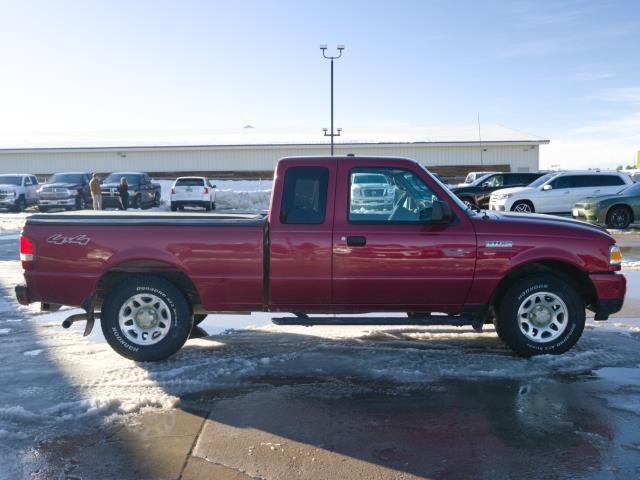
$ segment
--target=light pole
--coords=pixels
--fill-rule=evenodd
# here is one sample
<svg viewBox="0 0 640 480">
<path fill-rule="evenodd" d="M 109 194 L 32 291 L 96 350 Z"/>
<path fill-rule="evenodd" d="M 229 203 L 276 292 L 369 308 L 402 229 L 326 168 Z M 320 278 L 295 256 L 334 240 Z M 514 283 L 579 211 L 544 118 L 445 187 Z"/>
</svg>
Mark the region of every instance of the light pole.
<svg viewBox="0 0 640 480">
<path fill-rule="evenodd" d="M 340 136 L 342 128 L 337 128 L 337 133 L 334 133 L 334 113 L 333 74 L 334 68 L 333 66 L 334 60 L 340 58 L 345 47 L 344 45 L 340 44 L 337 45 L 338 55 L 334 56 L 330 56 L 326 55 L 327 45 L 323 44 L 319 46 L 322 51 L 324 59 L 329 59 L 331 64 L 331 129 L 330 133 L 327 133 L 327 128 L 323 128 L 324 136 L 329 136 L 331 139 L 331 156 L 335 155 L 334 154 L 334 137 Z"/>
</svg>

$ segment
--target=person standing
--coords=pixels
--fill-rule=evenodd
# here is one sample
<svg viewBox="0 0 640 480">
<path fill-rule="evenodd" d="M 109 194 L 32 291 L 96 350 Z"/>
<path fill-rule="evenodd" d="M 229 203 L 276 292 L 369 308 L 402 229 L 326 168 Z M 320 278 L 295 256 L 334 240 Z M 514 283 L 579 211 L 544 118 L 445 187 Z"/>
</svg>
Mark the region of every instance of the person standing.
<svg viewBox="0 0 640 480">
<path fill-rule="evenodd" d="M 93 210 L 102 210 L 102 198 L 100 186 L 100 180 L 95 172 L 89 183 L 90 190 L 92 198 L 93 204 Z"/>
<path fill-rule="evenodd" d="M 129 200 L 128 183 L 126 177 L 122 176 L 120 180 L 120 185 L 119 183 L 118 189 L 122 210 L 127 210 L 128 204 L 129 204 Z"/>
</svg>

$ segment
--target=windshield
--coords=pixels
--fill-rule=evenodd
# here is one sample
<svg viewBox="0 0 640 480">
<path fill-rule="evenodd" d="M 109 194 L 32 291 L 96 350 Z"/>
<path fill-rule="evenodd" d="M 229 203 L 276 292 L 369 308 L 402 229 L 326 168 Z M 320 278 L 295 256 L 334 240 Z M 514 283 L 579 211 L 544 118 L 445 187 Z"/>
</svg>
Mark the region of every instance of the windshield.
<svg viewBox="0 0 640 480">
<path fill-rule="evenodd" d="M 471 186 L 477 186 L 481 184 L 484 181 L 491 175 L 494 175 L 494 173 L 485 173 L 487 174 L 482 174 L 475 179 L 470 185 Z"/>
<path fill-rule="evenodd" d="M 354 176 L 353 183 L 358 184 L 384 184 L 389 183 L 384 175 L 373 175 L 359 174 Z"/>
<path fill-rule="evenodd" d="M 619 192 L 620 194 L 629 195 L 640 195 L 640 183 L 635 183 L 624 188 Z"/>
<path fill-rule="evenodd" d="M 176 186 L 204 186 L 204 180 L 201 178 L 181 178 L 176 180 L 175 185 Z"/>
<path fill-rule="evenodd" d="M 420 164 L 419 166 L 438 183 L 441 187 L 448 195 L 450 199 L 456 203 L 459 208 L 465 212 L 470 215 L 475 213 L 470 207 L 465 204 L 454 194 L 451 191 L 441 180 L 430 173 L 426 167 Z"/>
<path fill-rule="evenodd" d="M 0 175 L 0 184 L 6 185 L 10 185 L 21 186 L 22 184 L 22 177 L 16 176 L 10 176 Z"/>
<path fill-rule="evenodd" d="M 125 176 L 128 184 L 140 184 L 140 175 L 136 174 L 132 174 L 112 173 L 104 181 L 104 183 L 119 183 L 121 178 Z"/>
<path fill-rule="evenodd" d="M 548 173 L 537 179 L 528 185 L 530 187 L 539 187 L 558 174 L 556 173 Z"/>
<path fill-rule="evenodd" d="M 83 174 L 55 174 L 49 179 L 48 183 L 64 183 L 81 184 L 83 181 Z"/>
</svg>

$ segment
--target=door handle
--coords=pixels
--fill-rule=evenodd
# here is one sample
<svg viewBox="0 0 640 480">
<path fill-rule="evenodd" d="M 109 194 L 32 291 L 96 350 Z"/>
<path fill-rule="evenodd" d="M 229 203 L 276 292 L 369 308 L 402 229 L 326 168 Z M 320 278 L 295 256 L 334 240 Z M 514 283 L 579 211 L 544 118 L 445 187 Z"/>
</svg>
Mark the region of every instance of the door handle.
<svg viewBox="0 0 640 480">
<path fill-rule="evenodd" d="M 365 246 L 366 244 L 366 237 L 364 236 L 348 236 L 346 239 L 348 247 L 349 246 L 355 247 L 358 246 Z"/>
</svg>

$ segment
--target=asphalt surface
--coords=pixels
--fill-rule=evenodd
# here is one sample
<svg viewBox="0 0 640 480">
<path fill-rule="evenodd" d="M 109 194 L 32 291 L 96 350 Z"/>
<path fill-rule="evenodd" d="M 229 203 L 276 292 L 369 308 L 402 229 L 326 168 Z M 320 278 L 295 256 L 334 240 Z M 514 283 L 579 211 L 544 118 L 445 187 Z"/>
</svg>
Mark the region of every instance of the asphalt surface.
<svg viewBox="0 0 640 480">
<path fill-rule="evenodd" d="M 317 369 L 307 368 L 303 374 L 249 375 L 233 387 L 212 383 L 185 393 L 165 381 L 164 388 L 179 400 L 169 408 L 142 409 L 105 424 L 102 410 L 75 418 L 70 407 L 68 423 L 48 422 L 65 405 L 83 401 L 83 389 L 92 386 L 88 374 L 108 376 L 110 371 L 83 351 L 83 363 L 65 370 L 50 352 L 37 324 L 37 311 L 17 307 L 0 311 L 0 329 L 10 325 L 12 335 L 0 337 L 0 385 L 0 478 L 119 479 L 164 478 L 205 479 L 440 479 L 640 479 L 640 410 L 626 407 L 640 404 L 639 349 L 640 333 L 601 332 L 587 341 L 624 354 L 598 360 L 598 369 L 552 368 L 539 373 L 533 361 L 512 360 L 525 369 L 514 379 L 485 372 L 481 378 L 457 377 L 455 372 L 432 381 L 408 382 L 401 378 L 377 380 L 368 375 L 320 373 L 334 359 L 318 357 Z M 512 362 L 511 354 L 491 339 L 447 344 L 451 360 L 462 354 L 471 362 L 484 363 L 488 345 L 493 355 Z M 629 294 L 624 310 L 609 323 L 640 319 L 640 274 L 629 273 Z M 0 240 L 0 262 L 6 270 L 16 271 L 15 239 Z M 624 234 L 620 240 L 628 255 L 640 255 L 640 236 Z M 14 404 L 17 396 L 27 412 L 45 412 L 37 418 L 3 406 Z M 242 356 L 252 347 L 240 341 L 229 346 L 232 355 Z M 435 363 L 421 366 L 426 371 L 446 368 L 446 357 L 433 356 Z M 446 348 L 427 340 L 409 348 L 428 351 Z M 588 363 L 594 349 L 583 349 L 572 361 Z M 10 273 L 1 293 L 8 300 Z M 355 363 L 363 352 L 353 348 L 352 359 Z M 526 374 L 526 361 L 531 363 L 532 375 Z M 273 349 L 289 347 L 274 343 Z"/>
</svg>

